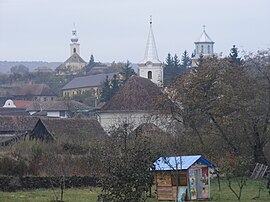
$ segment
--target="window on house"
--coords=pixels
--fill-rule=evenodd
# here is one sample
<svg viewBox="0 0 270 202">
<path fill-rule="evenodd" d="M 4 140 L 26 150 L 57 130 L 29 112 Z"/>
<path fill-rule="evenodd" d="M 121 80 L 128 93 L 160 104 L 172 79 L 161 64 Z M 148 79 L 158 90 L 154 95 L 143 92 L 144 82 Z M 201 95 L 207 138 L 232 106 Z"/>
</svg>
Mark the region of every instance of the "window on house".
<svg viewBox="0 0 270 202">
<path fill-rule="evenodd" d="M 76 53 L 76 48 L 73 48 L 73 53 Z"/>
<path fill-rule="evenodd" d="M 53 99 L 55 98 L 51 97 L 51 101 L 55 100 Z"/>
<path fill-rule="evenodd" d="M 201 53 L 204 53 L 204 48 L 202 44 L 201 47 Z"/>
<path fill-rule="evenodd" d="M 148 79 L 152 79 L 152 71 L 148 71 Z"/>
<path fill-rule="evenodd" d="M 47 98 L 45 97 L 44 96 L 43 101 L 47 101 Z"/>
<path fill-rule="evenodd" d="M 208 54 L 210 54 L 210 45 L 208 45 Z"/>
<path fill-rule="evenodd" d="M 60 111 L 60 117 L 65 117 L 65 111 Z"/>
<path fill-rule="evenodd" d="M 183 173 L 180 173 L 178 177 L 178 183 L 177 180 L 177 174 L 175 173 L 176 174 L 172 174 L 171 177 L 172 186 L 177 186 L 177 182 L 178 184 L 178 186 L 187 186 L 187 175 Z"/>
</svg>

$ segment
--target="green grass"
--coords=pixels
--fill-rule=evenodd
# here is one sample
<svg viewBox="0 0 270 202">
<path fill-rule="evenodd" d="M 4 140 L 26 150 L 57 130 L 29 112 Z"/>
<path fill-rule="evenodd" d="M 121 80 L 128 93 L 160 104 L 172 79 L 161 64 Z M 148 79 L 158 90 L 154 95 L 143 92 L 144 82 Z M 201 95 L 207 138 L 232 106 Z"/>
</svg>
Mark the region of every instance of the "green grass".
<svg viewBox="0 0 270 202">
<path fill-rule="evenodd" d="M 49 202 L 54 199 L 54 192 L 50 189 L 39 189 L 35 190 L 28 191 L 8 192 L 0 192 L 0 201 L 3 202 Z M 246 185 L 243 190 L 241 201 L 246 202 L 263 202 L 270 201 L 270 197 L 268 194 L 266 187 L 266 181 L 264 180 L 263 182 L 254 180 L 248 180 Z M 77 189 L 66 189 L 64 195 L 64 201 L 69 202 L 96 202 L 97 196 L 100 190 L 96 188 L 85 188 Z M 229 189 L 227 185 L 225 180 L 221 180 L 221 191 L 218 190 L 218 185 L 217 180 L 212 180 L 211 185 L 211 201 L 226 202 L 237 202 L 237 199 Z M 253 198 L 259 195 L 258 194 L 260 183 L 263 185 L 261 192 L 261 196 L 255 200 Z M 149 198 L 146 202 L 156 202 L 155 198 Z M 60 194 L 59 190 L 55 192 L 60 198 Z"/>
<path fill-rule="evenodd" d="M 266 180 L 260 181 L 262 180 L 248 180 L 245 187 L 243 189 L 242 194 L 241 201 L 246 202 L 264 202 L 268 201 L 270 202 L 270 195 L 269 197 L 268 191 L 266 187 L 267 182 Z M 230 190 L 227 185 L 226 180 L 222 180 L 221 183 L 221 191 L 218 190 L 218 185 L 217 180 L 212 180 L 211 185 L 211 197 L 212 201 L 226 202 L 230 201 L 233 202 L 237 202 L 237 198 L 236 197 Z M 233 182 L 233 186 L 237 191 L 239 190 L 237 186 L 236 181 Z M 259 193 L 259 189 L 260 185 L 262 188 L 259 199 L 258 197 L 257 199 Z"/>
</svg>

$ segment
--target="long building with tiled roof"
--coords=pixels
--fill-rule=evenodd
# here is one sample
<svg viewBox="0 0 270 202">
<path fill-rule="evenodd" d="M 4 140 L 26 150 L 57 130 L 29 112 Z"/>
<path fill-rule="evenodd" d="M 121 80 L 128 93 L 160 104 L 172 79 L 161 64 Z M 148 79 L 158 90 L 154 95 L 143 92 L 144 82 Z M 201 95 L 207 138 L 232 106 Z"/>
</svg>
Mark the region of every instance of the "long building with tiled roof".
<svg viewBox="0 0 270 202">
<path fill-rule="evenodd" d="M 90 75 L 81 77 L 77 77 L 72 80 L 64 86 L 61 90 L 64 97 L 71 97 L 80 94 L 82 94 L 88 91 L 93 92 L 91 93 L 97 97 L 98 97 L 100 93 L 102 85 L 106 78 L 108 77 L 109 80 L 112 79 L 115 74 L 118 74 L 116 73 L 110 73 L 106 74 L 102 74 Z"/>
</svg>

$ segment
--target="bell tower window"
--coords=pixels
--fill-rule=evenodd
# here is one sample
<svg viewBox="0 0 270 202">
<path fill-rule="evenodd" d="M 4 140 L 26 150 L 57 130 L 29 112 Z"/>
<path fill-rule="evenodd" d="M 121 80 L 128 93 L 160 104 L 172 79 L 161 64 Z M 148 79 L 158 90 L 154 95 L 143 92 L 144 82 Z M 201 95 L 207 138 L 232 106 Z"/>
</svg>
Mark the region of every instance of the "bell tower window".
<svg viewBox="0 0 270 202">
<path fill-rule="evenodd" d="M 76 53 L 76 48 L 73 48 L 73 53 Z"/>
<path fill-rule="evenodd" d="M 148 79 L 152 79 L 152 71 L 148 71 Z"/>
</svg>

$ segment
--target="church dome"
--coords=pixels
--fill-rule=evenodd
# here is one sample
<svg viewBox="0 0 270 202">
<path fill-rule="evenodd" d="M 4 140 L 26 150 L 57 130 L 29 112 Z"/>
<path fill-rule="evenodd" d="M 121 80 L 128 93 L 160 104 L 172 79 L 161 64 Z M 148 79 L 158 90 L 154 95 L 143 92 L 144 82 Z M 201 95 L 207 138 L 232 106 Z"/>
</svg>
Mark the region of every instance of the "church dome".
<svg viewBox="0 0 270 202">
<path fill-rule="evenodd" d="M 77 34 L 73 35 L 72 34 L 71 41 L 72 42 L 74 43 L 78 42 L 78 37 L 75 35 Z"/>
<path fill-rule="evenodd" d="M 76 43 L 78 42 L 77 32 L 75 28 L 75 22 L 73 25 L 72 33 L 71 42 Z"/>
</svg>

